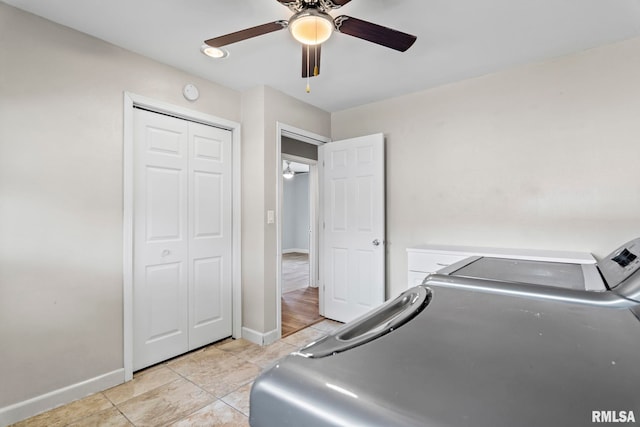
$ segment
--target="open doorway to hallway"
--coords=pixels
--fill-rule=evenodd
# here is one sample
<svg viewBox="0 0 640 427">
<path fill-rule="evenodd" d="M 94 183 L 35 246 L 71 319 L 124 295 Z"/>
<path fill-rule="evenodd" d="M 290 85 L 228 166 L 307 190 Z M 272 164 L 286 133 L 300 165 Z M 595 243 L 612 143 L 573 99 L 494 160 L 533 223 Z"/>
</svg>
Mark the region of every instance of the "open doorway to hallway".
<svg viewBox="0 0 640 427">
<path fill-rule="evenodd" d="M 330 141 L 328 138 L 286 125 L 278 123 L 278 136 L 277 153 L 278 167 L 277 216 L 277 290 L 279 297 L 277 301 L 278 331 L 280 336 L 284 337 L 323 319 L 323 291 L 320 286 L 319 267 L 320 263 L 319 248 L 319 208 L 320 196 L 318 162 L 318 146 Z"/>
<path fill-rule="evenodd" d="M 281 273 L 281 308 L 282 312 L 281 325 L 282 336 L 284 337 L 323 319 L 319 314 L 318 287 L 311 270 L 310 257 L 315 257 L 316 252 L 312 247 L 315 217 L 312 199 L 316 192 L 314 185 L 317 180 L 312 179 L 311 170 L 313 165 L 310 160 L 292 161 L 292 155 L 283 154 L 282 213 L 281 244 L 282 250 Z"/>
</svg>

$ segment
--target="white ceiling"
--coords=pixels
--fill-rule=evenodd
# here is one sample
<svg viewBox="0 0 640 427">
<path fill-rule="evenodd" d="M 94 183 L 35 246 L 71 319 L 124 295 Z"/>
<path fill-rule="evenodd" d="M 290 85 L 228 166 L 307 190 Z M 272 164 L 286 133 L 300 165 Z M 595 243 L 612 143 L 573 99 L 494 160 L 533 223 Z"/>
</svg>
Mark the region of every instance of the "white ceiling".
<svg viewBox="0 0 640 427">
<path fill-rule="evenodd" d="M 320 77 L 311 79 L 311 94 L 305 92 L 306 81 L 301 78 L 301 49 L 285 30 L 226 46 L 231 55 L 223 60 L 213 60 L 199 53 L 202 42 L 206 39 L 265 23 L 288 18 L 292 12 L 274 0 L 2 0 L 7 3 L 138 53 L 240 91 L 263 84 L 328 111 L 335 111 L 493 72 L 510 67 L 583 50 L 640 35 L 640 0 L 356 0 L 332 12 L 333 17 L 344 14 L 413 34 L 418 37 L 414 47 L 402 53 L 336 32 L 323 46 Z"/>
</svg>

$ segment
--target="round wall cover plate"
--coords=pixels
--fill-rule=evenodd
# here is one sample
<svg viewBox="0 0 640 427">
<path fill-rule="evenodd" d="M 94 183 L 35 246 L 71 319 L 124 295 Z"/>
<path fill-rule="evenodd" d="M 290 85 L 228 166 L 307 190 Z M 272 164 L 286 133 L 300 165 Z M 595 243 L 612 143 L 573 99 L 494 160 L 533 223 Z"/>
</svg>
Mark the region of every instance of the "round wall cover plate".
<svg viewBox="0 0 640 427">
<path fill-rule="evenodd" d="M 198 99 L 199 97 L 199 92 L 197 88 L 192 84 L 186 84 L 183 89 L 183 94 L 186 99 L 190 101 L 194 101 Z"/>
</svg>

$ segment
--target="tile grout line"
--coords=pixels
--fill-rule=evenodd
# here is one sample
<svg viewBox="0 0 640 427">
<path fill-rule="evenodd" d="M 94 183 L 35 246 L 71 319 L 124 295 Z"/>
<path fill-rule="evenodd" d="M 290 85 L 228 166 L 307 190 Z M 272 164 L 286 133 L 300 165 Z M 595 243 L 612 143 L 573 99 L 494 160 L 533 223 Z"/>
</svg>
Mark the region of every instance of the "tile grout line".
<svg viewBox="0 0 640 427">
<path fill-rule="evenodd" d="M 112 406 L 111 407 L 87 414 L 87 415 L 76 418 L 69 420 L 62 420 L 62 426 L 65 427 L 75 423 L 79 422 L 102 412 L 110 410 L 114 407 L 113 403 L 105 396 L 104 396 L 103 392 L 97 392 L 76 400 L 68 404 L 70 404 L 81 401 L 81 400 L 98 395 L 102 395 Z M 62 405 L 52 409 L 52 411 L 56 409 L 63 407 L 67 405 Z M 36 415 L 38 416 L 46 413 L 50 411 L 46 411 Z"/>
<path fill-rule="evenodd" d="M 174 419 L 163 425 L 165 426 L 169 426 L 178 422 L 186 419 L 197 412 L 210 405 L 218 399 L 214 397 L 213 401 L 208 402 L 202 406 L 197 407 L 192 411 L 188 413 L 184 414 L 179 418 Z M 208 395 L 212 395 L 204 390 L 202 391 L 205 391 Z"/>
<path fill-rule="evenodd" d="M 243 416 L 247 417 L 248 420 L 249 416 L 249 415 L 241 411 L 224 401 L 220 399 L 217 399 L 221 402 L 230 408 L 234 411 L 237 412 Z"/>
<path fill-rule="evenodd" d="M 222 399 L 230 394 L 235 392 L 246 385 L 254 381 L 256 377 L 240 385 L 231 391 L 220 397 L 217 397 L 212 393 L 205 389 L 200 385 L 172 368 L 167 363 L 167 368 L 182 378 L 195 386 L 214 399 L 213 400 L 178 419 L 172 421 L 165 425 L 169 425 L 180 421 L 187 418 L 195 413 L 217 401 L 219 401 L 228 406 L 240 414 L 248 418 L 248 416 L 241 411 L 226 402 Z M 253 365 L 262 370 L 260 366 L 247 360 L 243 359 L 236 355 L 228 353 L 229 355 L 245 362 Z"/>
<path fill-rule="evenodd" d="M 134 422 L 125 414 L 116 406 L 115 406 L 118 411 L 131 425 L 135 427 L 136 426 Z"/>
<path fill-rule="evenodd" d="M 104 395 L 104 396 L 113 406 L 131 425 L 135 426 L 135 425 L 132 420 L 128 418 L 126 414 L 119 408 L 117 404 L 112 401 L 104 391 L 100 393 Z M 131 399 L 128 399 L 120 403 L 124 403 Z"/>
<path fill-rule="evenodd" d="M 217 400 L 216 396 L 211 393 L 184 375 L 174 369 L 167 363 L 166 366 L 167 368 L 176 374 L 181 378 L 197 387 L 198 389 L 202 391 L 211 398 L 214 400 L 208 402 L 202 406 L 197 407 L 197 408 L 190 412 L 177 419 L 173 420 L 164 426 L 168 426 L 175 423 L 187 418 L 197 412 L 209 405 L 210 405 Z"/>
<path fill-rule="evenodd" d="M 250 417 L 248 413 L 246 414 L 242 411 L 231 404 L 225 401 L 224 398 L 236 392 L 241 388 L 242 388 L 248 384 L 253 383 L 257 377 L 255 378 L 249 382 L 239 387 L 235 390 L 231 392 L 228 393 L 220 398 L 218 399 L 220 400 L 227 405 L 233 408 L 244 415 L 248 417 Z"/>
<path fill-rule="evenodd" d="M 138 426 L 135 422 L 125 415 L 125 413 L 121 410 L 120 406 L 124 405 L 134 399 L 140 398 L 140 397 L 150 393 L 154 392 L 160 388 L 176 382 L 181 380 L 178 378 L 161 385 L 152 389 L 148 390 L 143 393 L 139 394 L 121 402 L 118 404 L 113 404 L 116 408 L 125 418 L 129 422 L 134 426 Z"/>
</svg>

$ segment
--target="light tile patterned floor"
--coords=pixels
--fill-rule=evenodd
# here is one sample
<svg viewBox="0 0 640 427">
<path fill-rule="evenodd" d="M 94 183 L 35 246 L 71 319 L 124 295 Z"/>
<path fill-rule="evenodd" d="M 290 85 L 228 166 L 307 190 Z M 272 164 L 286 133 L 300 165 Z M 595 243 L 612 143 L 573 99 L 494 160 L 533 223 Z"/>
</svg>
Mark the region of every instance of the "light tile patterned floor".
<svg viewBox="0 0 640 427">
<path fill-rule="evenodd" d="M 248 426 L 249 406 L 249 396 L 252 383 L 261 370 L 291 352 L 337 328 L 341 323 L 325 320 L 268 346 L 262 347 L 244 340 L 226 340 L 136 373 L 133 380 L 126 383 L 14 424 L 14 427 L 110 426 L 117 427 L 168 426 L 177 427 L 190 426 Z"/>
</svg>

